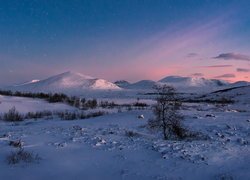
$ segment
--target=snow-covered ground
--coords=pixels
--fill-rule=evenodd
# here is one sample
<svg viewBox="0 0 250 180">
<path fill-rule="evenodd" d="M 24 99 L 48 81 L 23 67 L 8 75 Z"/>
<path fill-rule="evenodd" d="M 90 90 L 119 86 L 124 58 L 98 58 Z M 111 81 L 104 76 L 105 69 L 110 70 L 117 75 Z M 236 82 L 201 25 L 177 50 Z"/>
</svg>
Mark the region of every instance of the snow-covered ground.
<svg viewBox="0 0 250 180">
<path fill-rule="evenodd" d="M 13 107 L 14 107 L 19 111 L 23 113 L 32 112 L 39 112 L 48 110 L 52 111 L 57 110 L 61 111 L 68 110 L 74 110 L 76 109 L 72 107 L 62 103 L 48 103 L 45 101 L 38 99 L 18 97 L 0 96 L 0 113 L 2 113 L 6 112 Z"/>
<path fill-rule="evenodd" d="M 231 88 L 220 90 L 213 93 L 208 94 L 203 97 L 206 99 L 213 99 L 226 98 L 231 99 L 237 102 L 244 103 L 242 104 L 249 105 L 250 103 L 250 85 L 245 85 L 247 86 L 243 86 Z"/>
<path fill-rule="evenodd" d="M 245 104 L 238 104 L 221 106 L 208 104 L 193 104 L 189 103 L 184 105 L 182 112 L 185 117 L 185 125 L 192 130 L 203 134 L 202 138 L 198 138 L 193 140 L 179 140 L 163 141 L 158 133 L 153 132 L 146 128 L 147 120 L 153 116 L 152 111 L 149 107 L 143 110 L 135 110 L 112 113 L 100 117 L 82 120 L 67 121 L 63 121 L 56 118 L 51 120 L 26 120 L 20 123 L 0 122 L 0 179 L 36 180 L 51 179 L 59 180 L 84 179 L 92 180 L 107 179 L 113 179 L 117 180 L 121 179 L 134 180 L 142 179 L 149 180 L 154 179 L 158 180 L 173 179 L 202 179 L 206 180 L 215 179 L 240 179 L 246 180 L 250 178 L 250 150 L 249 146 L 250 138 L 250 108 Z M 74 110 L 74 108 L 61 104 L 50 104 L 44 101 L 33 99 L 10 97 L 1 96 L 0 112 L 7 111 L 9 107 L 15 106 L 21 112 L 33 111 L 49 109 Z M 38 162 L 9 165 L 6 161 L 6 157 L 12 152 L 18 151 L 17 149 L 8 145 L 10 141 L 20 139 L 24 144 L 24 150 L 37 154 L 41 158 Z M 130 102 L 134 102 L 131 100 L 126 100 L 122 99 L 119 103 Z M 145 119 L 137 119 L 140 114 L 144 115 Z M 153 101 L 145 100 L 145 102 L 152 103 Z M 115 103 L 119 102 L 118 98 Z"/>
</svg>

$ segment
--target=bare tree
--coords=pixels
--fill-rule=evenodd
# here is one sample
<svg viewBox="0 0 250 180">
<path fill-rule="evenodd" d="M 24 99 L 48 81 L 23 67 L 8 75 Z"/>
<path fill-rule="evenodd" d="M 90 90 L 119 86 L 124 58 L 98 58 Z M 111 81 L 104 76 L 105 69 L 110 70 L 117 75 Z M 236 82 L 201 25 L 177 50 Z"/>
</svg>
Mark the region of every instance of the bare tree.
<svg viewBox="0 0 250 180">
<path fill-rule="evenodd" d="M 168 139 L 171 135 L 175 135 L 182 138 L 184 137 L 184 129 L 182 126 L 181 122 L 183 118 L 182 117 L 179 112 L 180 106 L 181 108 L 181 103 L 177 95 L 176 91 L 173 87 L 165 85 L 161 85 L 163 86 L 159 86 L 155 87 L 156 93 L 156 100 L 157 102 L 153 109 L 153 111 L 155 116 L 152 120 L 151 118 L 148 123 L 151 128 L 156 128 L 162 130 L 164 138 L 164 139 Z"/>
</svg>

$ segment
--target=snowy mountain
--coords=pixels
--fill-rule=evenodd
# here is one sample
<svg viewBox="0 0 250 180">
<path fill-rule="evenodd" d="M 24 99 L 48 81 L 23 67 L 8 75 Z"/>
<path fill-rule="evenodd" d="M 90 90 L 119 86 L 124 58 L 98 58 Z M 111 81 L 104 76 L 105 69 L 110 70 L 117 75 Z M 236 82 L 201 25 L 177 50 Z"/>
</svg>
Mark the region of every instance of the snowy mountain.
<svg viewBox="0 0 250 180">
<path fill-rule="evenodd" d="M 229 84 L 228 82 L 220 80 L 214 79 L 208 79 L 196 77 L 190 77 L 172 76 L 168 76 L 164 78 L 158 81 L 158 82 L 169 85 L 175 87 L 178 91 L 183 92 L 201 92 L 199 93 L 207 92 L 211 91 L 210 92 L 221 89 L 226 88 Z"/>
<path fill-rule="evenodd" d="M 42 92 L 77 92 L 89 90 L 118 90 L 122 89 L 120 88 L 116 85 L 110 82 L 103 79 L 94 78 L 90 76 L 83 75 L 79 73 L 67 72 L 61 74 L 53 76 L 43 80 L 37 81 L 33 81 L 25 83 L 18 85 L 8 87 L 8 89 L 21 91 Z"/>
<path fill-rule="evenodd" d="M 226 82 L 221 80 L 213 79 L 208 79 L 196 77 L 189 77 L 173 76 L 169 76 L 164 78 L 160 80 L 159 81 L 159 82 L 164 83 L 178 87 L 179 86 L 192 87 L 196 87 L 213 86 L 224 86 L 230 84 Z"/>
</svg>

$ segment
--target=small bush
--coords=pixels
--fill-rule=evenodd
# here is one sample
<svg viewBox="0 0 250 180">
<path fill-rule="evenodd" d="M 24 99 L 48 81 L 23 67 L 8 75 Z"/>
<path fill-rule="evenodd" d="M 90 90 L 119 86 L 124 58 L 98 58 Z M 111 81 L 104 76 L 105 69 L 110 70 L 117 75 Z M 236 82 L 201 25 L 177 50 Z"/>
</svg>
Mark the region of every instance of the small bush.
<svg viewBox="0 0 250 180">
<path fill-rule="evenodd" d="M 3 118 L 3 120 L 11 122 L 22 121 L 23 121 L 24 118 L 23 117 L 16 109 L 14 106 L 13 108 L 12 108 L 6 113 L 4 113 Z"/>
<path fill-rule="evenodd" d="M 97 107 L 98 104 L 96 99 L 92 99 L 94 100 L 89 100 L 83 105 L 85 108 L 89 108 L 93 109 Z"/>
<path fill-rule="evenodd" d="M 125 136 L 130 137 L 134 137 L 138 136 L 138 133 L 130 130 L 126 130 L 125 132 Z"/>
<path fill-rule="evenodd" d="M 17 164 L 23 162 L 28 163 L 37 162 L 41 159 L 37 154 L 33 154 L 32 152 L 25 151 L 22 149 L 21 149 L 16 152 L 11 152 L 11 154 L 7 156 L 6 160 L 8 164 L 12 165 Z"/>
<path fill-rule="evenodd" d="M 187 137 L 188 137 L 188 131 L 185 127 L 184 129 L 184 126 L 177 122 L 178 123 L 173 123 L 172 128 L 173 135 L 174 133 L 178 138 L 183 139 Z"/>
<path fill-rule="evenodd" d="M 18 141 L 11 141 L 10 140 L 9 145 L 14 147 L 17 148 L 22 149 L 23 145 L 23 142 L 20 140 L 16 140 Z"/>
</svg>

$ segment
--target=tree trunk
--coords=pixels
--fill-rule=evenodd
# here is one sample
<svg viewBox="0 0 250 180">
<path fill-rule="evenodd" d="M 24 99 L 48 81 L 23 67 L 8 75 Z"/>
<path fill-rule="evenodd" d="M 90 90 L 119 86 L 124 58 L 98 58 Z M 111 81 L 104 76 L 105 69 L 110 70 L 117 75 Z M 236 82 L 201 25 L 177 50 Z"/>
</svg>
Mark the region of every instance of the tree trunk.
<svg viewBox="0 0 250 180">
<path fill-rule="evenodd" d="M 163 126 L 163 131 L 164 139 L 167 140 L 168 139 L 166 130 L 166 126 L 164 124 Z"/>
</svg>

